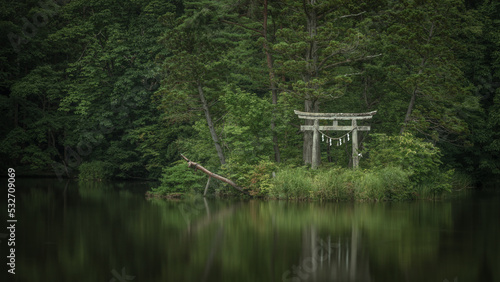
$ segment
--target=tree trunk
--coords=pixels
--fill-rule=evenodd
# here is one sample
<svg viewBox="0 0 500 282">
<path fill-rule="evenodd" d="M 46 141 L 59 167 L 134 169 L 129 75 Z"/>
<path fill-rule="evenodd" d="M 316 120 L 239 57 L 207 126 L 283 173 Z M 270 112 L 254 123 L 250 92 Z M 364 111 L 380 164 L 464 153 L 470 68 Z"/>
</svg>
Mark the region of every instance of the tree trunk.
<svg viewBox="0 0 500 282">
<path fill-rule="evenodd" d="M 195 162 L 193 162 L 183 155 L 181 153 L 181 157 L 187 162 L 188 162 L 188 167 L 191 168 L 201 170 L 201 171 L 209 176 L 224 182 L 232 186 L 239 191 L 243 193 L 248 195 L 248 191 L 243 190 L 243 188 L 237 185 L 237 184 L 230 180 L 217 174 L 213 173 L 207 169 Z"/>
<path fill-rule="evenodd" d="M 276 114 L 277 97 L 278 93 L 275 83 L 273 65 L 272 55 L 269 51 L 269 47 L 267 43 L 267 32 L 268 10 L 268 0 L 264 0 L 263 16 L 263 20 L 262 24 L 263 28 L 262 30 L 256 29 L 246 25 L 233 22 L 225 20 L 221 20 L 222 22 L 238 26 L 255 32 L 264 39 L 263 44 L 263 48 L 266 56 L 266 60 L 269 74 L 270 86 L 272 93 L 272 100 L 273 110 L 271 124 L 273 146 L 275 157 L 275 161 L 279 163 L 280 161 L 280 154 L 277 135 L 275 131 L 276 125 L 275 126 Z"/>
<path fill-rule="evenodd" d="M 410 120 L 412 111 L 414 107 L 415 103 L 416 96 L 419 92 L 418 85 L 414 87 L 412 94 L 405 118 L 404 123 L 400 131 L 400 134 L 403 134 L 406 129 L 406 127 Z M 419 77 L 422 74 L 428 58 L 427 56 L 423 56 L 421 60 L 421 61 L 418 73 Z M 434 34 L 434 30 L 435 26 L 433 22 L 430 28 L 428 36 L 426 40 L 427 45 L 428 43 L 429 45 Z"/>
<path fill-rule="evenodd" d="M 405 130 L 407 125 L 409 122 L 411 118 L 411 114 L 415 104 L 416 95 L 418 91 L 418 90 L 416 87 L 412 93 L 411 99 L 408 107 L 403 125 L 400 131 L 400 134 L 403 134 Z"/>
<path fill-rule="evenodd" d="M 303 144 L 303 160 L 305 164 L 312 164 L 313 154 L 313 131 L 308 130 L 304 131 Z M 314 101 L 307 99 L 309 100 L 305 100 L 304 106 L 305 108 L 305 112 L 319 112 L 319 101 Z M 321 151 L 317 149 L 316 153 L 316 157 L 321 163 Z M 314 120 L 310 120 L 306 119 L 305 122 L 306 125 L 314 125 Z M 317 142 L 317 148 L 320 148 L 321 144 L 319 137 L 316 142 Z"/>
<path fill-rule="evenodd" d="M 206 101 L 203 89 L 201 82 L 198 82 L 198 90 L 200 98 L 207 122 L 210 132 L 213 141 L 220 161 L 221 165 L 225 164 L 225 159 L 221 146 L 220 146 L 218 137 L 216 133 L 212 119 L 210 113 L 208 105 Z"/>
<path fill-rule="evenodd" d="M 318 47 L 318 43 L 316 39 L 317 33 L 318 15 L 315 8 L 316 0 L 310 0 L 306 1 L 304 0 L 304 7 L 306 15 L 307 25 L 307 30 L 310 40 L 309 47 L 306 52 L 305 57 L 307 65 L 306 75 L 309 79 L 318 76 L 319 69 L 318 62 L 319 58 Z M 306 83 L 310 80 L 307 80 Z"/>
<path fill-rule="evenodd" d="M 315 38 L 317 34 L 317 13 L 314 6 L 316 4 L 315 0 L 304 0 L 304 9 L 306 14 L 307 26 L 307 31 L 310 39 L 309 47 L 305 54 L 305 58 L 307 65 L 306 73 L 304 75 L 303 79 L 306 84 L 313 78 L 318 76 L 318 53 L 317 51 L 318 47 Z M 305 164 L 312 164 L 313 156 L 313 131 L 304 131 L 303 158 Z M 311 97 L 307 96 L 304 102 L 304 108 L 305 112 L 319 112 L 319 101 L 315 100 Z M 316 159 L 320 161 L 321 151 L 318 149 L 316 152 Z M 314 120 L 306 120 L 305 125 L 314 125 Z M 320 147 L 320 139 L 318 139 L 317 149 Z"/>
<path fill-rule="evenodd" d="M 274 78 L 273 62 L 271 53 L 269 52 L 269 48 L 267 44 L 267 31 L 268 9 L 268 1 L 264 0 L 263 19 L 263 38 L 264 36 L 263 46 L 264 52 L 265 50 L 267 64 L 269 72 L 270 86 L 272 93 L 272 99 L 273 111 L 271 123 L 272 136 L 274 153 L 275 153 L 275 160 L 278 164 L 280 161 L 280 154 L 277 135 L 275 131 L 275 120 L 277 100 L 277 91 Z"/>
</svg>

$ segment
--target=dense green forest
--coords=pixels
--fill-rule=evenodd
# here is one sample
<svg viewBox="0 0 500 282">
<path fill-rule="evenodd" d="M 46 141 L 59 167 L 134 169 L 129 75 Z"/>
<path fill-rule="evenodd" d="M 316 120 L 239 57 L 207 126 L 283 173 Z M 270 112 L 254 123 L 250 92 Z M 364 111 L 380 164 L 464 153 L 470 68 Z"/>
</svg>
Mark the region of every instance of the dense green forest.
<svg viewBox="0 0 500 282">
<path fill-rule="evenodd" d="M 143 179 L 160 179 L 175 186 L 175 178 L 196 182 L 200 176 L 180 169 L 180 152 L 216 172 L 230 176 L 248 186 L 259 184 L 264 190 L 267 180 L 263 175 L 277 167 L 297 167 L 310 162 L 311 133 L 300 132 L 301 121 L 292 111 L 348 113 L 378 111 L 370 122 L 371 131 L 361 133 L 362 169 L 394 162 L 388 155 L 400 155 L 401 167 L 410 166 L 403 157 L 426 150 L 433 156 L 429 167 L 416 172 L 424 175 L 435 168 L 471 176 L 478 182 L 499 177 L 500 170 L 500 3 L 494 0 L 472 1 L 450 0 L 371 0 L 359 1 L 337 0 L 202 0 L 198 1 L 166 0 L 6 0 L 1 2 L 0 92 L 1 122 L 0 156 L 3 167 L 12 167 L 27 174 L 68 177 Z M 322 165 L 328 167 L 350 167 L 350 141 L 340 146 L 322 143 Z M 330 132 L 331 136 L 342 136 L 341 132 Z"/>
</svg>

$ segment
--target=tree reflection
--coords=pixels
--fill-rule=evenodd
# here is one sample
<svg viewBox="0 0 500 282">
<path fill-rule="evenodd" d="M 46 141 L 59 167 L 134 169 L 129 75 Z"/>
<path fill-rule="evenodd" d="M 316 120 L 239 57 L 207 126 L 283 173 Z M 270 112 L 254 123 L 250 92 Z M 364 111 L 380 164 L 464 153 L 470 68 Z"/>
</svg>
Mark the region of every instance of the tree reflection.
<svg viewBox="0 0 500 282">
<path fill-rule="evenodd" d="M 136 193 L 125 185 L 118 187 L 110 183 L 60 183 L 56 181 L 27 181 L 18 194 L 18 207 L 19 225 L 16 231 L 19 261 L 19 281 L 109 281 L 111 269 L 125 269 L 139 281 L 409 281 L 452 281 L 456 276 L 459 281 L 500 281 L 500 270 L 494 266 L 500 264 L 499 229 L 496 216 L 500 211 L 500 199 L 497 194 L 442 202 L 384 203 L 339 203 L 264 201 L 229 201 L 199 198 L 192 201 L 145 200 L 142 193 Z M 0 208 L 6 208 L 2 202 Z"/>
</svg>

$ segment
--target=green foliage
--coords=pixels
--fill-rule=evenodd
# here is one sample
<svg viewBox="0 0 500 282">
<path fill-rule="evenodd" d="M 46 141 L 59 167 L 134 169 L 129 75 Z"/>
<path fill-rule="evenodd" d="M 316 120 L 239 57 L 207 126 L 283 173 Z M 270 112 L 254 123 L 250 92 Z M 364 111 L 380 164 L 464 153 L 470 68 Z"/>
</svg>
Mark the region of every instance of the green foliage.
<svg viewBox="0 0 500 282">
<path fill-rule="evenodd" d="M 312 181 L 312 172 L 304 167 L 300 167 L 293 169 L 284 169 L 277 172 L 276 177 L 273 181 L 274 187 L 269 191 L 269 195 L 271 198 L 284 199 L 308 199 L 311 195 L 314 189 L 314 185 Z"/>
<path fill-rule="evenodd" d="M 324 1 L 320 2 L 310 1 L 302 3 L 295 1 L 285 1 L 287 6 L 284 10 L 289 21 L 285 26 L 276 32 L 277 41 L 273 46 L 273 50 L 277 55 L 276 66 L 279 73 L 287 76 L 288 80 L 279 82 L 284 91 L 283 95 L 287 95 L 292 99 L 299 98 L 299 103 L 303 104 L 303 100 L 316 101 L 330 101 L 345 94 L 345 86 L 353 81 L 350 74 L 357 71 L 355 66 L 349 62 L 360 60 L 364 60 L 366 55 L 365 50 L 367 38 L 362 30 L 363 17 L 347 17 L 342 20 L 337 20 L 342 16 L 359 12 L 357 5 L 339 5 L 331 1 Z"/>
<path fill-rule="evenodd" d="M 444 172 L 437 172 L 430 173 L 428 177 L 422 182 L 417 183 L 417 193 L 423 198 L 439 198 L 446 192 L 451 192 L 452 184 L 452 179 L 454 171 L 453 170 L 449 170 Z"/>
<path fill-rule="evenodd" d="M 383 200 L 408 200 L 413 199 L 417 196 L 414 191 L 414 184 L 411 179 L 411 173 L 400 168 L 396 167 L 387 167 L 375 172 L 375 177 L 379 178 L 381 183 L 383 183 Z"/>
<path fill-rule="evenodd" d="M 139 1 L 93 1 L 89 3 L 77 0 L 67 2 L 44 19 L 47 23 L 37 28 L 27 41 L 20 45 L 17 54 L 8 56 L 9 64 L 9 83 L 1 86 L 2 99 L 5 95 L 9 98 L 3 101 L 9 122 L 2 126 L 2 145 L 13 150 L 0 153 L 7 156 L 15 164 L 23 163 L 35 169 L 50 169 L 52 163 L 56 162 L 73 170 L 77 168 L 81 161 L 86 162 L 105 159 L 120 166 L 115 176 L 126 178 L 135 177 L 147 177 L 149 172 L 146 168 L 166 165 L 170 160 L 149 158 L 147 153 L 139 145 L 137 133 L 143 128 L 159 122 L 154 104 L 150 103 L 150 96 L 158 87 L 158 67 L 154 62 L 155 57 L 165 51 L 156 42 L 162 31 L 157 17 L 169 11 L 176 11 L 182 4 L 176 1 L 166 4 L 155 0 Z M 29 19 L 38 11 L 45 13 L 34 0 L 11 11 L 10 17 L 20 19 L 25 17 Z M 67 160 L 68 150 L 78 153 L 78 163 Z M 22 35 L 23 22 L 19 22 L 19 29 L 11 32 Z M 82 144 L 86 144 L 84 154 L 80 149 Z M 13 48 L 1 48 L 9 51 Z"/>
<path fill-rule="evenodd" d="M 268 193 L 274 186 L 272 179 L 272 175 L 277 171 L 277 164 L 267 160 L 262 160 L 257 163 L 252 165 L 247 163 L 240 163 L 232 159 L 230 159 L 222 168 L 222 172 L 230 179 L 242 187 L 243 187 L 249 191 L 250 195 L 257 196 L 266 196 Z"/>
<path fill-rule="evenodd" d="M 474 188 L 475 184 L 475 180 L 473 176 L 472 175 L 461 172 L 459 172 L 455 170 L 451 178 L 451 182 L 452 190 L 454 193 L 456 191 L 460 191 L 466 189 L 470 189 Z"/>
<path fill-rule="evenodd" d="M 226 120 L 223 130 L 223 140 L 229 149 L 230 156 L 234 161 L 252 163 L 256 162 L 265 155 L 270 155 L 272 151 L 271 133 L 269 127 L 271 119 L 271 104 L 265 99 L 260 98 L 254 94 L 245 91 L 239 88 L 235 88 L 228 86 L 225 90 L 225 94 L 221 99 L 227 111 Z"/>
<path fill-rule="evenodd" d="M 360 183 L 361 177 L 365 174 L 359 170 L 349 170 L 338 168 L 333 169 L 323 170 L 319 172 L 314 180 L 315 190 L 313 196 L 315 198 L 325 200 L 344 201 L 353 200 L 356 193 L 356 184 Z"/>
<path fill-rule="evenodd" d="M 439 149 L 431 143 L 415 137 L 409 133 L 405 133 L 402 135 L 392 136 L 388 136 L 384 134 L 372 134 L 372 140 L 366 146 L 366 154 L 368 157 L 365 161 L 365 165 L 372 168 L 379 169 L 386 167 L 399 167 L 411 175 L 410 178 L 415 185 L 420 187 L 419 190 L 425 194 L 431 194 L 434 196 L 439 196 L 446 191 L 450 192 L 451 186 L 450 182 L 453 171 L 443 171 L 440 166 L 442 164 L 441 159 L 441 153 Z"/>
<path fill-rule="evenodd" d="M 367 167 L 377 168 L 390 167 L 399 167 L 412 173 L 412 180 L 418 183 L 422 182 L 428 178 L 431 174 L 439 171 L 440 160 L 441 154 L 439 148 L 435 146 L 431 143 L 415 137 L 409 133 L 404 133 L 403 135 L 389 136 L 382 134 L 371 134 L 372 140 L 365 145 L 365 150 L 364 155 L 368 156 L 363 161 L 363 165 Z"/>
<path fill-rule="evenodd" d="M 81 180 L 100 180 L 98 181 L 109 179 L 113 176 L 114 167 L 111 163 L 102 161 L 94 161 L 82 163 L 79 167 L 79 171 L 78 178 Z"/>
<path fill-rule="evenodd" d="M 187 156 L 191 159 L 203 164 L 206 167 L 215 167 L 220 166 L 219 160 L 211 138 L 209 130 L 207 129 L 207 125 L 206 120 L 202 119 L 195 122 L 191 125 L 189 129 L 190 135 L 179 135 L 175 142 L 180 152 L 181 152 Z"/>
<path fill-rule="evenodd" d="M 500 74 L 499 35 L 500 5 L 497 1 L 465 2 L 460 0 L 430 1 L 367 1 L 345 3 L 341 1 L 270 1 L 267 7 L 246 1 L 164 1 L 154 0 L 94 1 L 67 1 L 47 17 L 47 22 L 31 33 L 25 30 L 24 21 L 43 11 L 36 1 L 5 1 L 0 4 L 2 33 L 0 43 L 0 109 L 5 116 L 0 122 L 0 157 L 5 165 L 50 172 L 54 163 L 73 171 L 86 169 L 86 164 L 102 161 L 109 163 L 114 178 L 161 178 L 163 168 L 173 169 L 180 151 L 216 172 L 226 157 L 228 175 L 258 195 L 272 193 L 274 181 L 267 176 L 276 169 L 271 161 L 277 148 L 281 154 L 281 165 L 302 165 L 304 133 L 299 131 L 299 121 L 292 110 L 328 112 L 358 112 L 378 110 L 371 123 L 371 131 L 360 137 L 362 145 L 368 141 L 361 164 L 369 169 L 362 178 L 357 171 L 340 173 L 345 179 L 317 177 L 318 186 L 330 187 L 334 180 L 349 184 L 333 197 L 328 189 L 303 193 L 297 190 L 302 180 L 282 185 L 296 190 L 295 198 L 307 197 L 311 193 L 319 197 L 346 199 L 354 196 L 382 199 L 393 198 L 391 192 L 378 188 L 359 195 L 351 188 L 362 179 L 370 187 L 380 187 L 381 171 L 394 172 L 404 170 L 424 197 L 434 197 L 449 189 L 450 172 L 442 173 L 442 166 L 472 175 L 478 180 L 499 176 L 500 93 L 498 89 Z M 330 153 L 337 165 L 346 163 L 350 153 L 335 147 Z M 432 144 L 408 135 L 391 137 L 403 130 L 426 137 Z M 12 34 L 21 41 L 12 42 Z"/>
<path fill-rule="evenodd" d="M 249 172 L 248 177 L 250 183 L 248 187 L 250 189 L 252 194 L 258 193 L 258 195 L 265 196 L 268 194 L 271 189 L 273 189 L 274 185 L 272 182 L 272 178 L 275 173 L 277 169 L 277 165 L 270 161 L 261 161 L 256 165 L 254 165 L 252 170 Z"/>
<path fill-rule="evenodd" d="M 409 127 L 429 136 L 435 140 L 449 139 L 451 135 L 458 139 L 469 132 L 464 117 L 471 110 L 479 110 L 478 98 L 471 95 L 471 88 L 462 71 L 462 61 L 458 59 L 457 53 L 464 49 L 464 44 L 460 40 L 462 31 L 470 22 L 461 0 L 448 0 L 446 1 L 399 1 L 382 17 L 388 24 L 385 32 L 380 34 L 380 39 L 383 45 L 388 82 L 393 85 L 388 85 L 390 96 L 398 96 L 399 100 L 405 101 L 404 107 L 398 109 L 403 124 L 402 131 Z"/>
<path fill-rule="evenodd" d="M 363 170 L 355 171 L 353 172 L 345 171 L 339 176 L 343 181 L 349 183 L 353 183 L 354 187 L 355 198 L 361 200 L 372 200 L 397 201 L 414 199 L 416 195 L 414 192 L 414 187 L 410 177 L 410 173 L 398 167 L 386 167 L 381 169 Z"/>
<path fill-rule="evenodd" d="M 194 171 L 191 169 L 189 169 L 184 161 L 177 161 L 174 166 L 164 168 L 162 176 L 160 179 L 160 186 L 152 189 L 153 192 L 162 195 L 166 195 L 170 193 L 186 193 L 192 191 L 199 193 L 203 191 L 204 185 L 207 180 L 207 176 L 203 173 Z"/>
</svg>

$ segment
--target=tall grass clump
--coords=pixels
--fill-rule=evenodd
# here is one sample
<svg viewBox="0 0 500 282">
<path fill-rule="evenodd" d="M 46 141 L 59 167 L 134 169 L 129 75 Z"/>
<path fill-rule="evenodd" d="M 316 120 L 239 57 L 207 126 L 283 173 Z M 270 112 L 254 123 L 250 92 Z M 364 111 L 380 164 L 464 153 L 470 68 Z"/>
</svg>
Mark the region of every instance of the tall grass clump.
<svg viewBox="0 0 500 282">
<path fill-rule="evenodd" d="M 312 171 L 301 168 L 289 168 L 279 171 L 276 178 L 274 179 L 272 188 L 269 192 L 269 197 L 283 199 L 302 199 L 317 200 L 340 201 L 363 200 L 388 201 L 413 199 L 416 195 L 412 184 L 410 180 L 410 173 L 398 167 L 388 167 L 383 169 L 369 170 L 355 169 L 357 170 L 339 168 L 331 169 L 321 169 L 316 171 Z"/>
<path fill-rule="evenodd" d="M 360 174 L 355 171 L 337 168 L 335 169 L 323 170 L 319 171 L 314 180 L 315 190 L 314 197 L 318 199 L 323 200 L 343 201 L 352 200 L 354 196 L 355 183 L 358 178 L 355 174 Z"/>
<path fill-rule="evenodd" d="M 382 191 L 383 197 L 384 200 L 410 200 L 415 198 L 416 196 L 415 190 L 411 180 L 412 175 L 410 171 L 404 170 L 400 167 L 389 167 L 379 170 L 376 174 L 380 181 L 383 185 Z M 380 197 L 382 195 L 378 194 Z"/>
<path fill-rule="evenodd" d="M 355 193 L 355 197 L 360 200 L 384 200 L 384 189 L 386 186 L 384 182 L 380 176 L 376 173 L 366 169 L 357 182 Z"/>
<path fill-rule="evenodd" d="M 432 174 L 425 182 L 417 184 L 416 191 L 420 198 L 427 199 L 433 199 L 450 197 L 463 196 L 468 194 L 472 189 L 476 187 L 476 183 L 474 177 L 469 174 L 463 172 L 452 170 Z"/>
<path fill-rule="evenodd" d="M 345 169 L 326 171 L 317 175 L 315 179 L 315 182 L 319 189 L 319 198 L 339 201 L 350 200 L 366 200 L 387 201 L 413 199 L 415 194 L 410 179 L 410 174 L 398 167 L 388 167 L 383 169 L 371 170 L 363 170 L 359 169 L 355 170 Z"/>
<path fill-rule="evenodd" d="M 272 198 L 281 199 L 307 199 L 311 197 L 315 190 L 314 184 L 312 180 L 313 178 L 312 172 L 303 167 L 297 168 L 285 168 L 279 171 L 276 176 L 273 180 L 273 184 L 271 188 L 268 192 L 268 196 Z"/>
</svg>

